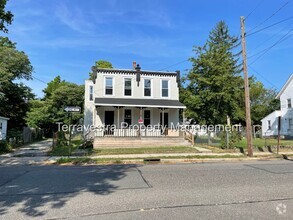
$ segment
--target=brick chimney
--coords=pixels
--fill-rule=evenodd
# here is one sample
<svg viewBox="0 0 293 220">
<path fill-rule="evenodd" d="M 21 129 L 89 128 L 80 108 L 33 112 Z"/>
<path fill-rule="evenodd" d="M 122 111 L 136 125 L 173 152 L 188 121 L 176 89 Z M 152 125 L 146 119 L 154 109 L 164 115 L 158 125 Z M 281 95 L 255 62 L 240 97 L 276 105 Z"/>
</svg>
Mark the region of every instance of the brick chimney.
<svg viewBox="0 0 293 220">
<path fill-rule="evenodd" d="M 135 69 L 137 65 L 136 66 L 136 61 L 133 61 L 132 67 L 133 65 L 133 70 L 135 70 Z"/>
</svg>

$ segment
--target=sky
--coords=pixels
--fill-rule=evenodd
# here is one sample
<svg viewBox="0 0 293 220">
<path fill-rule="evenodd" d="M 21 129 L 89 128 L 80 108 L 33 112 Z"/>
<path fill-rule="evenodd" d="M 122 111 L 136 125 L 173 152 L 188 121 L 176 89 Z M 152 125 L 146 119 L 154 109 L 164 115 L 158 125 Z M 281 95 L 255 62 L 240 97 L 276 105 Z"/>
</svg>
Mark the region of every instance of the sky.
<svg viewBox="0 0 293 220">
<path fill-rule="evenodd" d="M 228 25 L 232 35 L 240 35 L 240 16 L 248 16 L 245 21 L 248 34 L 285 19 L 290 19 L 246 37 L 249 69 L 249 75 L 255 75 L 266 87 L 280 90 L 283 85 L 293 71 L 293 1 L 286 4 L 287 0 L 178 0 L 146 0 L 142 1 L 126 0 L 9 0 L 6 8 L 14 14 L 14 22 L 8 27 L 9 31 L 8 37 L 17 44 L 17 48 L 27 54 L 34 68 L 34 80 L 22 82 L 32 88 L 34 93 L 39 97 L 43 96 L 42 90 L 46 87 L 46 83 L 60 75 L 62 79 L 82 85 L 88 77 L 92 67 L 97 60 L 103 59 L 111 62 L 115 68 L 131 69 L 133 60 L 139 63 L 143 70 L 165 70 L 171 71 L 180 70 L 183 75 L 191 68 L 191 62 L 181 62 L 194 56 L 193 46 L 202 46 L 207 39 L 210 31 L 219 21 L 224 20 Z M 249 57 L 272 46 L 282 38 L 290 37 L 284 41 L 278 43 L 259 59 L 253 62 L 258 56 Z"/>
</svg>

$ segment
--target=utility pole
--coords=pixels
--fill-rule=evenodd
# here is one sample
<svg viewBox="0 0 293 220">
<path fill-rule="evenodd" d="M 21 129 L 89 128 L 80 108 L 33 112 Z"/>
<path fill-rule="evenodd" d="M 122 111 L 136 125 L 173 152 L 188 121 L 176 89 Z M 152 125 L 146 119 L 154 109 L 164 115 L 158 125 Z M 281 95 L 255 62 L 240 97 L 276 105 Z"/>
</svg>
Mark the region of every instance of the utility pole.
<svg viewBox="0 0 293 220">
<path fill-rule="evenodd" d="M 245 31 L 244 16 L 242 16 L 240 17 L 241 25 L 241 31 L 242 47 L 243 67 L 244 76 L 245 96 L 245 101 L 246 121 L 246 130 L 247 144 L 248 156 L 253 156 L 252 141 L 252 133 L 250 109 L 250 99 L 249 84 L 247 68 L 247 59 L 246 52 Z"/>
</svg>

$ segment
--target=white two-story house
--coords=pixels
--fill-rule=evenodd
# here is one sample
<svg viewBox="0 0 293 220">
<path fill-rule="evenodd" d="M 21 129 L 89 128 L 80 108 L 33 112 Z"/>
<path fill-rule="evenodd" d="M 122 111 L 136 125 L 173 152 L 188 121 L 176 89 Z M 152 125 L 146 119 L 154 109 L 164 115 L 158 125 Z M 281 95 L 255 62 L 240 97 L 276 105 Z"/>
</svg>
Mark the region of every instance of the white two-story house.
<svg viewBox="0 0 293 220">
<path fill-rule="evenodd" d="M 262 135 L 265 136 L 277 136 L 278 134 L 278 124 L 280 119 L 280 133 L 281 135 L 289 138 L 293 138 L 293 74 L 292 74 L 276 97 L 276 99 L 280 99 L 280 103 L 281 109 L 273 112 L 267 116 L 263 119 L 262 120 Z"/>
<path fill-rule="evenodd" d="M 133 62 L 133 69 L 100 69 L 93 67 L 94 80 L 85 80 L 85 95 L 84 126 L 86 128 L 92 125 L 96 128 L 94 133 L 96 137 L 103 137 L 107 136 L 118 137 L 125 137 L 170 136 L 179 136 L 179 131 L 170 128 L 177 126 L 179 122 L 179 116 L 185 107 L 179 100 L 180 71 L 166 72 L 141 70 L 140 66 Z"/>
</svg>

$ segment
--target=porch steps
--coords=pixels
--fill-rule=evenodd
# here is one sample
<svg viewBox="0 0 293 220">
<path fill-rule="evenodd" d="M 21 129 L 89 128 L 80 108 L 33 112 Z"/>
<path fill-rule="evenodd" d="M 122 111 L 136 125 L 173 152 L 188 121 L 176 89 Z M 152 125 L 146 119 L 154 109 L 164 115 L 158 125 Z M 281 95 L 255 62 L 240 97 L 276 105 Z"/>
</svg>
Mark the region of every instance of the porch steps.
<svg viewBox="0 0 293 220">
<path fill-rule="evenodd" d="M 145 137 L 140 138 L 132 137 L 96 137 L 94 141 L 94 148 L 131 148 L 152 147 L 158 147 L 185 146 L 191 146 L 190 142 L 189 142 L 181 137 L 151 137 L 143 138 Z"/>
</svg>

